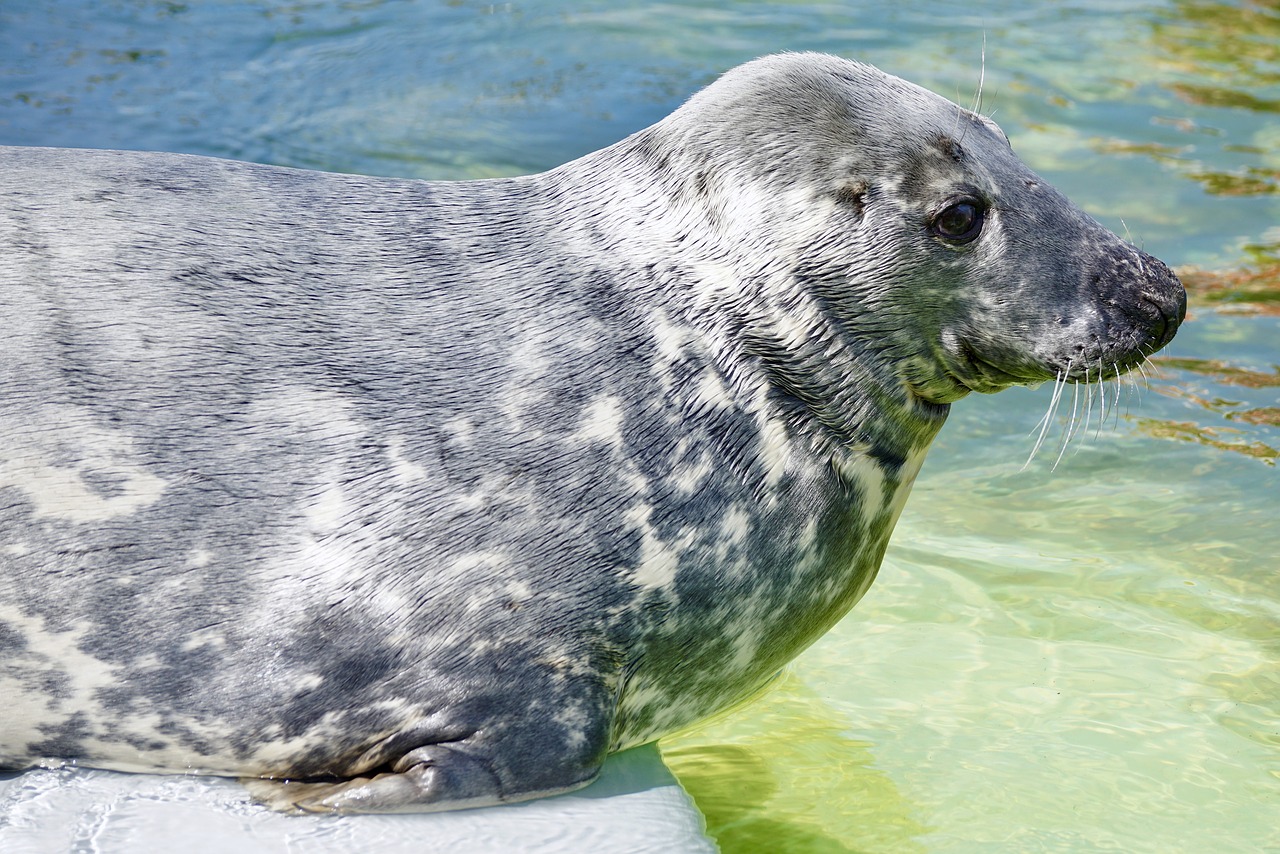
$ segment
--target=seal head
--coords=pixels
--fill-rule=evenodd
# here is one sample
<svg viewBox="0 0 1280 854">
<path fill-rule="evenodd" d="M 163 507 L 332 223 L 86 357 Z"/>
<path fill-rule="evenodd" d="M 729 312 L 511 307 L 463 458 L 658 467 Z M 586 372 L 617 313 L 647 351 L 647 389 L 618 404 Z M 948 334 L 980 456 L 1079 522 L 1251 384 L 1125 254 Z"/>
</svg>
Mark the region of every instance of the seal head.
<svg viewBox="0 0 1280 854">
<path fill-rule="evenodd" d="M 718 250 L 732 256 L 739 237 L 770 248 L 758 254 L 754 280 L 776 279 L 784 296 L 765 297 L 775 307 L 799 286 L 819 305 L 828 323 L 881 350 L 916 396 L 930 403 L 950 403 L 971 391 L 994 392 L 1015 384 L 1034 384 L 1048 380 L 1099 381 L 1128 371 L 1170 340 L 1185 314 L 1185 290 L 1165 264 L 1118 239 L 1022 163 L 997 125 L 918 86 L 858 63 L 812 54 L 786 54 L 748 64 L 730 72 L 651 132 L 655 151 L 676 152 L 685 195 L 704 201 L 706 222 L 731 235 Z"/>
</svg>

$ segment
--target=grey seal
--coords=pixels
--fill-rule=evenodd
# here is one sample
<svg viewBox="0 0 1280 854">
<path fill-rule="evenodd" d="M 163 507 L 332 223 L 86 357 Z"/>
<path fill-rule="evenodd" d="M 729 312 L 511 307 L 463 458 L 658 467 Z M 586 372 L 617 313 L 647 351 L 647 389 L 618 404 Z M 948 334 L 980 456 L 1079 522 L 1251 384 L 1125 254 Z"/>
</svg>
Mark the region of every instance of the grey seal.
<svg viewBox="0 0 1280 854">
<path fill-rule="evenodd" d="M 656 125 L 547 173 L 509 179 L 443 183 L 338 175 L 171 154 L 12 148 L 0 152 L 0 396 L 0 766 L 63 760 L 95 767 L 263 778 L 253 791 L 276 808 L 321 811 L 431 810 L 515 801 L 573 789 L 591 781 L 609 752 L 650 741 L 748 696 L 843 615 L 869 587 L 927 448 L 957 398 L 1045 380 L 1095 381 L 1129 370 L 1171 339 L 1185 312 L 1185 291 L 1166 266 L 1110 233 L 1025 167 L 993 122 L 869 66 L 824 55 L 786 53 L 735 68 Z"/>
</svg>

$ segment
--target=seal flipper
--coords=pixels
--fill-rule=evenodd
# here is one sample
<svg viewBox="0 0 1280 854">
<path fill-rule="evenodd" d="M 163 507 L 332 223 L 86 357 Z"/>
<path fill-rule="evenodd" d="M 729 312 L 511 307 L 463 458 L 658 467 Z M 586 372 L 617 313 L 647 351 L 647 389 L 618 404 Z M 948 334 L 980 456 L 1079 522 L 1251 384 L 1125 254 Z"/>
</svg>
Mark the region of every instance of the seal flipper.
<svg viewBox="0 0 1280 854">
<path fill-rule="evenodd" d="M 438 811 L 510 803 L 572 791 L 591 783 L 598 775 L 608 751 L 613 709 L 613 703 L 599 706 L 591 720 L 583 720 L 583 707 L 575 705 L 562 714 L 523 720 L 507 713 L 481 726 L 465 729 L 432 716 L 385 738 L 366 750 L 348 769 L 349 777 L 320 781 L 241 778 L 254 799 L 274 809 L 293 813 L 373 813 Z"/>
<path fill-rule="evenodd" d="M 581 767 L 578 780 L 550 788 L 522 788 L 517 781 L 503 779 L 504 775 L 489 761 L 477 754 L 464 743 L 425 745 L 407 753 L 387 772 L 331 782 L 314 782 L 261 779 L 241 779 L 254 799 L 276 810 L 300 813 L 365 813 L 420 812 L 488 806 L 531 799 L 574 790 L 591 783 L 598 775 L 604 759 L 603 750 L 595 762 Z M 548 776 L 546 760 L 539 756 L 538 777 Z"/>
<path fill-rule="evenodd" d="M 541 795 L 539 791 L 513 796 L 505 795 L 499 777 L 486 762 L 461 748 L 442 744 L 423 746 L 407 754 L 388 772 L 333 782 L 282 781 L 246 778 L 243 782 L 257 801 L 280 811 L 316 813 L 378 813 L 451 809 L 484 806 Z"/>
</svg>

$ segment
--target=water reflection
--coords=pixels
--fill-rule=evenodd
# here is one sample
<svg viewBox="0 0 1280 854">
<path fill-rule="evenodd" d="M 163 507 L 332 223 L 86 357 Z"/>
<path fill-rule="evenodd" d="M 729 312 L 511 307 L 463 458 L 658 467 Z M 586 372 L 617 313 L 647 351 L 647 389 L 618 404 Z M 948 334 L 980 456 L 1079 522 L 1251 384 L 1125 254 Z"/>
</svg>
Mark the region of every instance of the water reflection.
<svg viewBox="0 0 1280 854">
<path fill-rule="evenodd" d="M 916 852 L 927 850 L 916 839 L 931 830 L 913 818 L 913 808 L 890 777 L 875 767 L 872 743 L 847 736 L 845 720 L 802 681 L 788 673 L 753 703 L 663 742 L 663 758 L 704 814 L 709 831 L 725 854 L 822 852 L 832 854 L 872 851 Z"/>
<path fill-rule="evenodd" d="M 1225 427 L 1213 427 L 1190 422 L 1179 422 L 1146 418 L 1137 420 L 1138 427 L 1147 434 L 1157 439 L 1170 439 L 1194 442 L 1223 451 L 1229 451 L 1258 459 L 1273 466 L 1280 454 L 1276 448 L 1258 441 L 1248 441 L 1243 431 Z"/>
<path fill-rule="evenodd" d="M 1273 466 L 1280 457 L 1280 367 L 1262 368 L 1242 360 L 1274 359 L 1274 340 L 1259 353 L 1258 348 L 1238 346 L 1243 336 L 1237 331 L 1232 348 L 1220 347 L 1222 355 L 1202 356 L 1159 355 L 1151 361 L 1166 374 L 1165 380 L 1152 385 L 1157 393 L 1192 404 L 1215 417 L 1194 419 L 1142 417 L 1135 422 L 1139 429 L 1153 438 L 1189 442 L 1255 459 Z M 1179 270 L 1179 274 L 1190 294 L 1192 309 L 1206 309 L 1219 324 L 1225 316 L 1253 317 L 1263 322 L 1269 317 L 1280 317 L 1280 263 L 1273 260 L 1255 266 L 1227 271 Z M 1267 253 L 1255 248 L 1255 256 L 1265 258 Z"/>
<path fill-rule="evenodd" d="M 1151 62 L 1160 72 L 1160 86 L 1192 109 L 1193 116 L 1166 117 L 1159 122 L 1189 135 L 1186 145 L 1157 144 L 1146 140 L 1094 139 L 1093 148 L 1101 154 L 1143 154 L 1199 184 L 1208 195 L 1228 197 L 1272 196 L 1280 192 L 1280 130 L 1269 118 L 1260 125 L 1240 122 L 1233 114 L 1280 114 L 1280 98 L 1274 97 L 1280 74 L 1280 4 L 1266 0 L 1227 3 L 1184 0 L 1158 12 L 1151 22 Z M 1218 151 L 1199 150 L 1212 137 L 1223 141 Z M 1242 131 L 1250 133 L 1247 139 L 1239 138 Z"/>
<path fill-rule="evenodd" d="M 1222 271 L 1212 271 L 1193 269 L 1180 269 L 1178 273 L 1194 302 L 1224 311 L 1280 316 L 1280 262 L 1273 261 L 1254 267 Z M 1256 247 L 1255 254 L 1264 255 L 1263 247 Z"/>
<path fill-rule="evenodd" d="M 1272 0 L 1251 0 L 1229 3 L 1184 0 L 1174 3 L 1168 16 L 1153 23 L 1153 44 L 1164 53 L 1164 63 L 1173 71 L 1190 71 L 1194 79 L 1183 79 L 1167 83 L 1168 88 L 1185 100 L 1198 105 L 1244 109 L 1265 112 L 1280 112 L 1280 99 L 1257 94 L 1280 81 L 1276 68 L 1280 63 L 1280 6 Z"/>
</svg>

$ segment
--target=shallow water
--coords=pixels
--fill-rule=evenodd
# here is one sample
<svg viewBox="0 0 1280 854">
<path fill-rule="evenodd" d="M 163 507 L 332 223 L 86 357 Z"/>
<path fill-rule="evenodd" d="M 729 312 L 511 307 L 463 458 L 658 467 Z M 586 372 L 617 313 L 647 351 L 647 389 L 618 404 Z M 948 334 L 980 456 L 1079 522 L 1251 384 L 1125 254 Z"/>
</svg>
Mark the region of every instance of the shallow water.
<svg viewBox="0 0 1280 854">
<path fill-rule="evenodd" d="M 780 49 L 821 49 L 871 62 L 969 105 L 982 79 L 981 108 L 1001 123 L 1026 161 L 1107 224 L 1173 265 L 1194 266 L 1192 316 L 1147 383 L 1107 386 L 1108 421 L 1100 427 L 1096 401 L 1060 456 L 1068 399 L 1037 456 L 1025 467 L 1051 388 L 960 401 L 927 463 L 875 586 L 850 617 L 805 654 L 763 699 L 663 746 L 725 851 L 1244 851 L 1280 847 L 1280 585 L 1276 575 L 1280 410 L 1280 9 L 1274 2 L 860 3 L 723 3 L 219 2 L 87 2 L 7 0 L 0 4 L 0 143 L 182 150 L 318 169 L 459 179 L 541 170 L 608 143 L 659 118 L 723 68 Z"/>
</svg>

